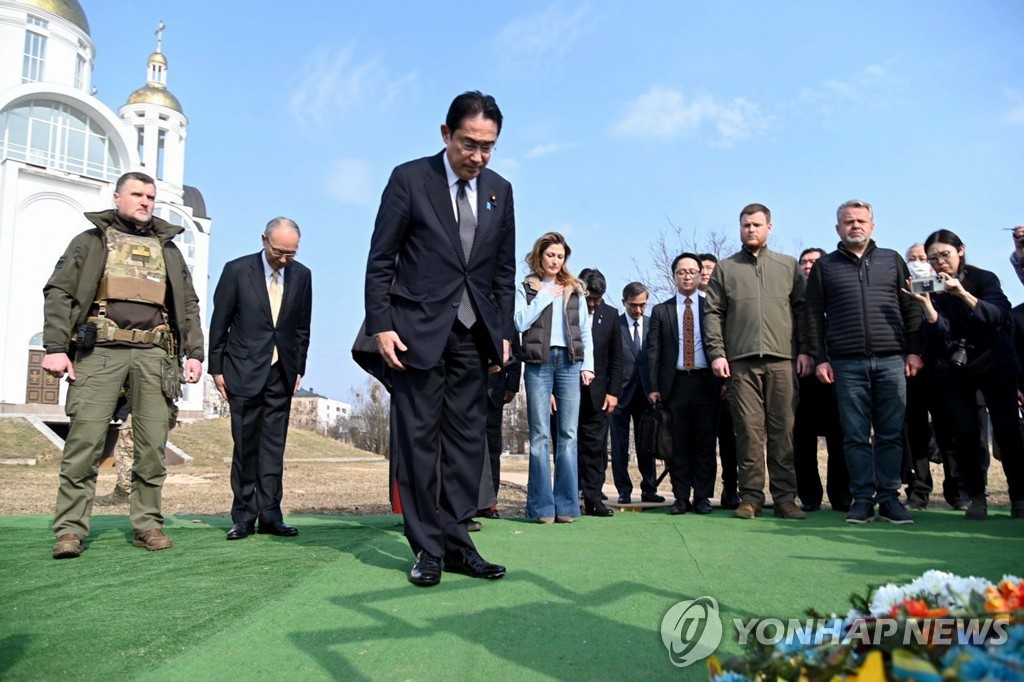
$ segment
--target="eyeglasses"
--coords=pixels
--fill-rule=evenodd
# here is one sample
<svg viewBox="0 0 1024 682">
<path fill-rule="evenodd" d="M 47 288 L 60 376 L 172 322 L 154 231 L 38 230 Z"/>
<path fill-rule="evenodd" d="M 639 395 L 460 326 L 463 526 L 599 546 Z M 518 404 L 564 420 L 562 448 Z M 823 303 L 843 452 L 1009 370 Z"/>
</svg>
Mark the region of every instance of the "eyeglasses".
<svg viewBox="0 0 1024 682">
<path fill-rule="evenodd" d="M 647 303 L 645 302 L 637 303 L 625 302 L 625 307 L 633 309 L 642 309 L 646 307 Z"/>
<path fill-rule="evenodd" d="M 472 155 L 478 152 L 483 156 L 487 156 L 491 154 L 497 142 L 480 142 L 462 137 L 456 137 L 457 142 L 462 151 L 469 155 Z"/>
<path fill-rule="evenodd" d="M 297 253 L 296 251 L 283 251 L 278 249 L 271 244 L 268 240 L 266 243 L 271 254 L 279 258 L 283 258 L 292 259 L 296 257 Z"/>
<path fill-rule="evenodd" d="M 950 262 L 955 252 L 946 250 L 948 251 L 937 252 L 932 255 L 928 256 L 928 261 L 932 263 L 945 262 Z"/>
<path fill-rule="evenodd" d="M 701 271 L 697 270 L 678 270 L 673 273 L 677 276 L 691 277 L 695 277 L 701 274 Z"/>
</svg>

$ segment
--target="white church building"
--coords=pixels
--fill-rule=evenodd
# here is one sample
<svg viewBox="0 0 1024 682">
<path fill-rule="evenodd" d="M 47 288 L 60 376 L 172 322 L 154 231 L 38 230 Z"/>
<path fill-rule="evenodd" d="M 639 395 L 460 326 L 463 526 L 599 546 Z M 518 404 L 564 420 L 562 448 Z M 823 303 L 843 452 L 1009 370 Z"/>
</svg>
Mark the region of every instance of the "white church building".
<svg viewBox="0 0 1024 682">
<path fill-rule="evenodd" d="M 95 97 L 92 82 L 95 49 L 86 15 L 77 0 L 0 0 L 0 413 L 62 413 L 67 385 L 42 372 L 43 287 L 71 237 L 91 226 L 82 213 L 113 208 L 114 181 L 126 171 L 142 171 L 157 179 L 157 216 L 186 229 L 175 239 L 189 266 L 201 305 L 207 300 L 211 220 L 198 189 L 184 185 L 185 145 L 189 123 L 181 104 L 167 87 L 168 61 L 162 50 L 162 23 L 157 31 L 156 51 L 149 56 L 144 86 L 126 95 L 125 103 L 115 113 Z M 186 385 L 179 406 L 182 416 L 201 416 L 204 384 Z M 142 81 L 142 55 L 138 66 Z"/>
</svg>

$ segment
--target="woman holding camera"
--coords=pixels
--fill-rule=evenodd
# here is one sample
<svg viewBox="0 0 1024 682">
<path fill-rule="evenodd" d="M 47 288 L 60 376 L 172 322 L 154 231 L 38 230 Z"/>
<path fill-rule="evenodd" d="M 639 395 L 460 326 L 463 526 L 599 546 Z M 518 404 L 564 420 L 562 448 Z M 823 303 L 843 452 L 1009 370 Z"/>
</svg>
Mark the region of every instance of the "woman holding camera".
<svg viewBox="0 0 1024 682">
<path fill-rule="evenodd" d="M 530 436 L 530 458 L 526 510 L 526 516 L 542 523 L 572 523 L 579 514 L 577 451 L 577 429 L 581 382 L 588 386 L 594 377 L 594 362 L 585 286 L 565 268 L 571 251 L 561 233 L 549 232 L 538 239 L 526 259 L 530 272 L 517 291 L 514 319 L 516 327 L 522 334 L 522 354 Z M 551 476 L 551 416 L 552 397 L 556 402 L 557 443 L 554 455 L 554 487 Z"/>
<path fill-rule="evenodd" d="M 976 391 L 981 390 L 988 409 L 994 437 L 1000 451 L 1009 489 L 1012 518 L 1024 518 L 1024 442 L 1019 425 L 1017 378 L 1019 367 L 1014 346 L 1011 307 L 994 273 L 966 264 L 964 244 L 956 234 L 947 229 L 931 233 L 925 243 L 927 255 L 939 281 L 934 284 L 934 294 L 914 294 L 910 279 L 905 290 L 921 303 L 924 316 L 924 332 L 936 382 L 944 388 L 942 396 L 952 425 L 957 460 L 965 487 L 972 500 L 964 518 L 982 520 L 988 518 L 983 454 L 980 443 L 980 424 L 976 404 Z"/>
</svg>

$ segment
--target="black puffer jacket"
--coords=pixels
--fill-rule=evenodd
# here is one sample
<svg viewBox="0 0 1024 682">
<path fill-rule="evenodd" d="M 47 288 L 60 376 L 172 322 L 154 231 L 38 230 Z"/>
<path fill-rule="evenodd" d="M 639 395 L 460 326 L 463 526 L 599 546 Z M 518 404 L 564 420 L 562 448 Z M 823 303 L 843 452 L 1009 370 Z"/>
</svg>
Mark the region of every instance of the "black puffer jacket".
<svg viewBox="0 0 1024 682">
<path fill-rule="evenodd" d="M 920 328 L 922 316 L 919 305 L 908 295 L 901 293 L 909 274 L 905 261 L 896 251 L 876 247 L 872 239 L 861 258 L 850 252 L 840 244 L 837 250 L 819 259 L 813 269 L 808 280 L 805 311 L 808 316 L 809 352 L 818 364 L 834 359 L 921 353 Z"/>
</svg>

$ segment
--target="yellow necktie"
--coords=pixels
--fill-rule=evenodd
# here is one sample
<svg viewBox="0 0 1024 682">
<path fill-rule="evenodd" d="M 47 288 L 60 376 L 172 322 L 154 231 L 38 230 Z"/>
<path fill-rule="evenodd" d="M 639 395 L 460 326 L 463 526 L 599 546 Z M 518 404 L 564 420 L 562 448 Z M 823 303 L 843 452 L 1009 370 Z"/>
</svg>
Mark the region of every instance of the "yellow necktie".
<svg viewBox="0 0 1024 682">
<path fill-rule="evenodd" d="M 274 270 L 271 279 L 268 290 L 273 322 L 276 328 L 282 300 L 282 288 L 280 282 L 280 270 Z M 278 351 L 275 344 L 272 360 L 272 365 L 278 361 Z"/>
</svg>

